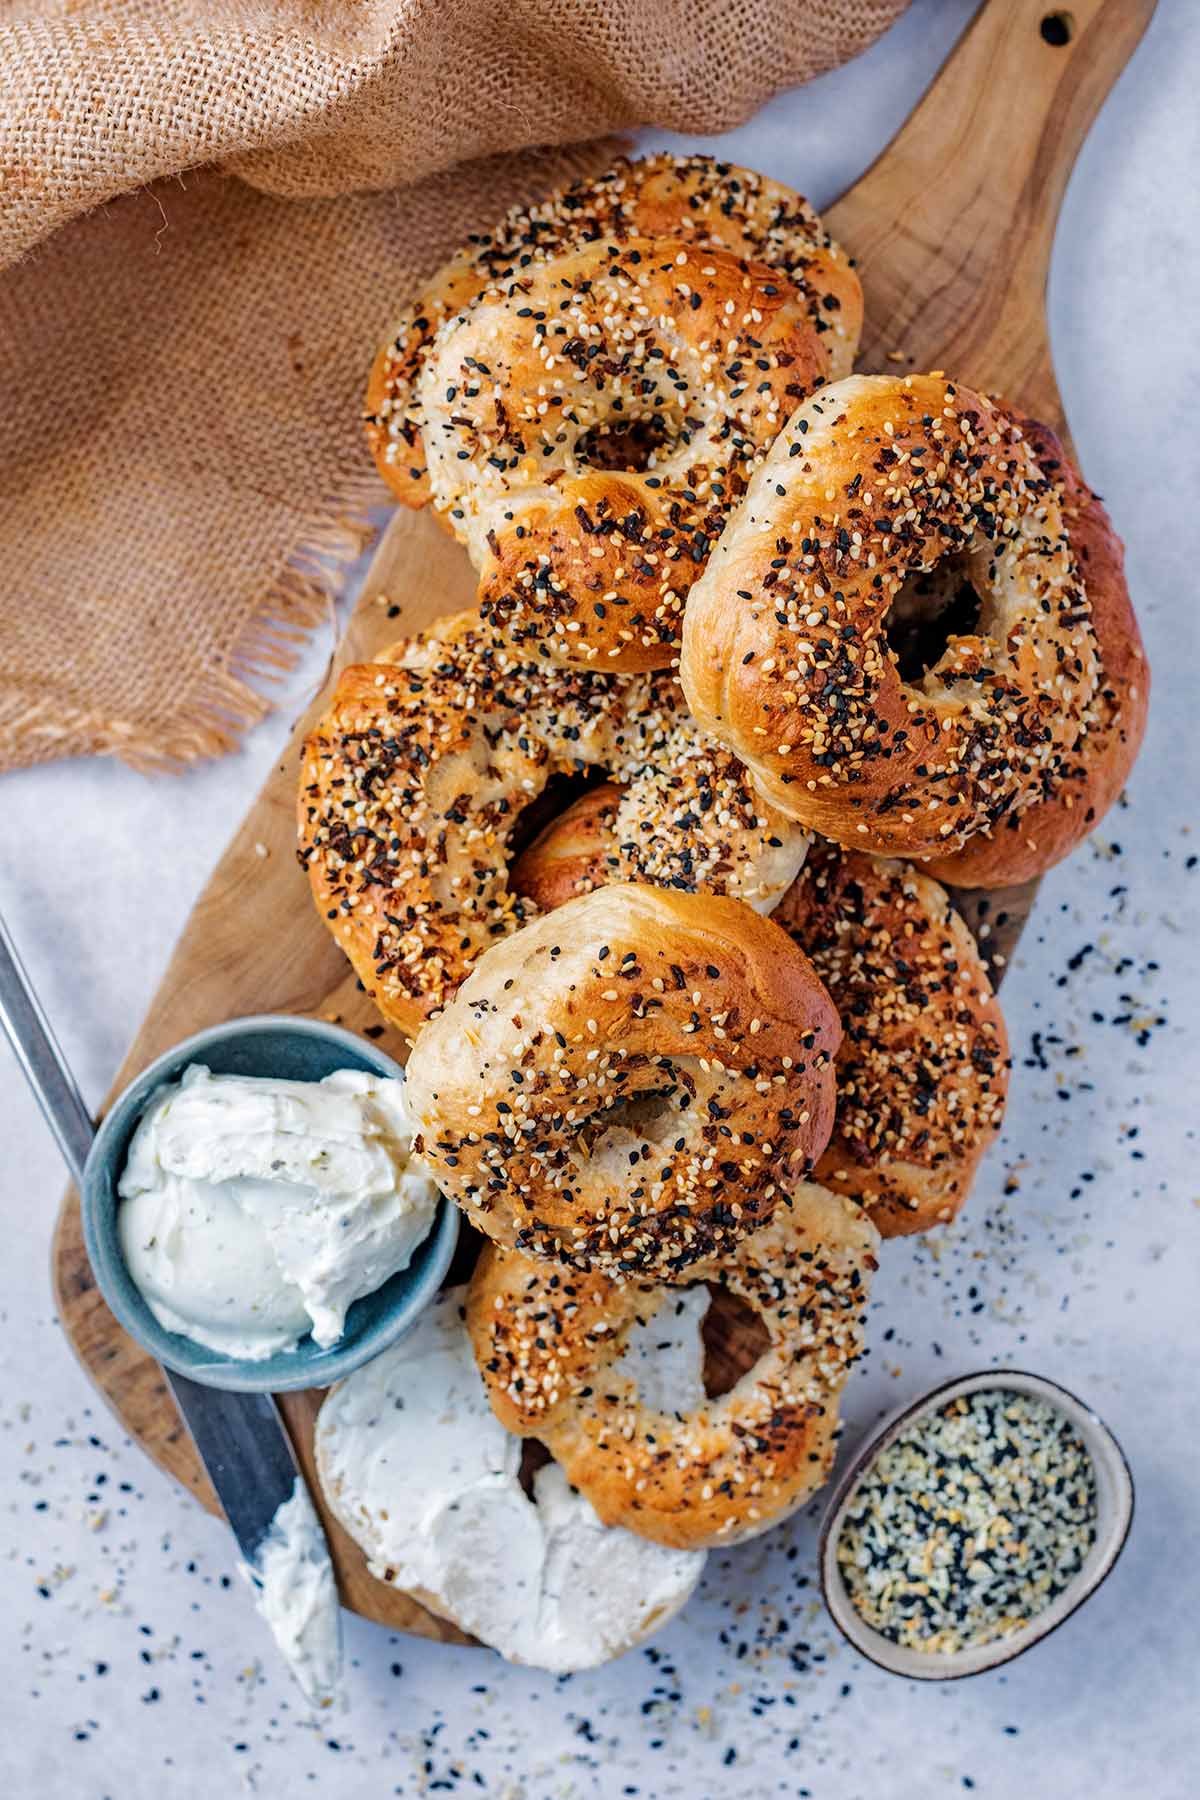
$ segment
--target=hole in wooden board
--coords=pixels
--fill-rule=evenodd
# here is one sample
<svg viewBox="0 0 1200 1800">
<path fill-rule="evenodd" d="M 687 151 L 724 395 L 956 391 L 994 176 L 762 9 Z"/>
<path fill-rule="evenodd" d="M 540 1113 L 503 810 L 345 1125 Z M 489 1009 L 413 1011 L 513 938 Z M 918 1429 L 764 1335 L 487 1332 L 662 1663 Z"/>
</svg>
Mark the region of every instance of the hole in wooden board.
<svg viewBox="0 0 1200 1800">
<path fill-rule="evenodd" d="M 1069 10 L 1056 10 L 1043 16 L 1039 28 L 1042 40 L 1055 49 L 1066 47 L 1074 38 L 1076 27 L 1074 17 Z"/>
<path fill-rule="evenodd" d="M 770 1338 L 765 1325 L 757 1313 L 737 1296 L 719 1285 L 709 1283 L 711 1303 L 702 1323 L 701 1332 L 704 1349 L 703 1381 L 707 1396 L 711 1399 L 727 1394 L 770 1347 Z"/>
</svg>

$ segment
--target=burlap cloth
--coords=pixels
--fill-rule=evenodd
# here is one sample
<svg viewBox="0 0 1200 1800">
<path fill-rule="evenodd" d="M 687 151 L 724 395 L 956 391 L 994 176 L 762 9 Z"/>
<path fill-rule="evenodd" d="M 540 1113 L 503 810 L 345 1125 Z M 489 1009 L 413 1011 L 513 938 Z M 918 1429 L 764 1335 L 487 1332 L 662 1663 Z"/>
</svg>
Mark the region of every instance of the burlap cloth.
<svg viewBox="0 0 1200 1800">
<path fill-rule="evenodd" d="M 0 506 L 0 767 L 101 750 L 149 767 L 217 752 L 266 710 L 270 675 L 287 665 L 302 634 L 324 616 L 339 567 L 365 542 L 365 508 L 385 496 L 366 455 L 358 422 L 365 374 L 376 344 L 420 277 L 506 205 L 607 160 L 614 146 L 586 141 L 648 123 L 694 133 L 730 128 L 770 94 L 803 81 L 860 52 L 902 10 L 906 0 L 251 0 L 0 0 Z"/>
</svg>

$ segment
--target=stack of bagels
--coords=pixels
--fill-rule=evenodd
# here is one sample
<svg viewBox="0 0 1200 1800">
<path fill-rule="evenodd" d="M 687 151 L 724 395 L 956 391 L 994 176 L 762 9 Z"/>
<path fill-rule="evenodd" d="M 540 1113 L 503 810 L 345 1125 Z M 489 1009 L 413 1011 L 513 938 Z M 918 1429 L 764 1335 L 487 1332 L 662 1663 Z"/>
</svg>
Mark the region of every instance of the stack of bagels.
<svg viewBox="0 0 1200 1800">
<path fill-rule="evenodd" d="M 317 906 L 385 1019 L 410 1038 L 407 1095 L 426 1163 L 486 1241 L 462 1303 L 466 1329 L 496 1419 L 546 1448 L 601 1521 L 678 1551 L 738 1541 L 794 1511 L 826 1477 L 879 1240 L 953 1218 L 1002 1117 L 1009 1059 L 1003 1019 L 979 951 L 943 887 L 1002 887 L 1038 876 L 1082 839 L 1120 792 L 1142 737 L 1150 681 L 1112 525 L 1048 428 L 943 374 L 854 375 L 863 301 L 854 265 L 799 196 L 761 176 L 703 157 L 652 156 L 514 213 L 443 268 L 382 348 L 369 381 L 367 431 L 380 473 L 403 505 L 432 507 L 478 571 L 478 606 L 345 671 L 302 757 L 299 848 Z M 722 1395 L 655 1373 L 655 1326 L 713 1293 L 729 1293 L 758 1317 L 755 1363 Z"/>
</svg>

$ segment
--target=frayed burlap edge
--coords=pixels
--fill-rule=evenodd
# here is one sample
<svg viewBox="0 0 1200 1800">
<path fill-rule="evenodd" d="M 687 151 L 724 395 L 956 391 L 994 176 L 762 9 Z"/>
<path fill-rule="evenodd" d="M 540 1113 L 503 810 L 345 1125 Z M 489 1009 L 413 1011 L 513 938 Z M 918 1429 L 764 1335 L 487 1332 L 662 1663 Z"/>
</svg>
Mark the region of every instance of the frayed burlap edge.
<svg viewBox="0 0 1200 1800">
<path fill-rule="evenodd" d="M 337 634 L 336 603 L 342 592 L 345 575 L 379 534 L 370 509 L 387 505 L 387 493 L 375 475 L 366 475 L 311 523 L 299 544 L 253 602 L 245 620 L 228 649 L 214 651 L 212 665 L 201 672 L 188 697 L 163 718 L 131 723 L 82 709 L 65 708 L 61 700 L 12 693 L 9 703 L 0 705 L 0 741 L 20 742 L 24 768 L 58 759 L 62 739 L 86 737 L 90 754 L 111 755 L 142 773 L 178 772 L 183 766 L 236 749 L 248 732 L 276 710 L 270 685 L 284 680 L 297 666 L 313 634 L 325 624 L 331 629 L 331 654 Z"/>
</svg>

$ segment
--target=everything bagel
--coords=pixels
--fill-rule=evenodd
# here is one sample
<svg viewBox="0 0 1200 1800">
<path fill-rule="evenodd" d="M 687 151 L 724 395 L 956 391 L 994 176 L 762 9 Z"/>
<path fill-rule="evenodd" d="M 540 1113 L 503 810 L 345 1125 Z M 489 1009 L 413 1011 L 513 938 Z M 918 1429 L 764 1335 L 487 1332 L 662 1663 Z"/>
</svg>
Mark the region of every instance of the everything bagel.
<svg viewBox="0 0 1200 1800">
<path fill-rule="evenodd" d="M 810 958 L 842 1021 L 843 1035 L 836 1062 L 837 1096 L 833 1133 L 815 1168 L 815 1180 L 862 1203 L 884 1237 L 921 1231 L 954 1218 L 967 1197 L 976 1167 L 1001 1126 L 1008 1078 L 1008 1047 L 1004 1020 L 974 940 L 941 886 L 911 864 L 871 857 L 816 840 L 810 847 L 803 868 L 771 916 Z M 550 825 L 513 866 L 512 887 L 544 911 L 612 880 L 617 857 L 621 792 L 610 784 L 588 793 Z"/>
<path fill-rule="evenodd" d="M 788 422 L 688 599 L 680 674 L 694 716 L 747 763 L 761 789 L 779 808 L 848 848 L 916 856 L 947 855 L 1002 815 L 1034 801 L 1040 776 L 1077 738 L 1097 684 L 1097 655 L 1085 594 L 1071 550 L 1057 493 L 1013 420 L 980 395 L 938 376 L 852 377 L 812 397 Z M 926 577 L 946 560 L 980 601 L 978 622 L 949 640 L 932 668 L 907 680 L 888 641 L 889 614 L 907 611 L 906 583 Z"/>
<path fill-rule="evenodd" d="M 748 480 L 793 408 L 828 377 L 826 342 L 814 331 L 804 297 L 771 268 L 677 240 L 637 238 L 565 251 L 446 322 L 431 345 L 418 383 L 429 481 L 435 505 L 468 550 L 480 576 L 479 609 L 515 642 L 542 645 L 554 659 L 613 669 L 663 668 L 677 654 L 683 602 Z M 643 467 L 639 469 L 631 445 L 640 437 Z"/>
<path fill-rule="evenodd" d="M 486 951 L 447 1008 L 419 1032 L 407 1068 L 407 1102 L 419 1133 L 415 1142 L 437 1180 L 482 1231 L 501 1244 L 617 1277 L 646 1274 L 667 1278 L 735 1243 L 768 1218 L 789 1184 L 807 1174 L 828 1140 L 834 1105 L 833 1060 L 840 1036 L 836 1013 L 808 961 L 783 931 L 738 901 L 642 887 L 608 887 L 569 902 Z"/>
<path fill-rule="evenodd" d="M 1067 856 L 1113 805 L 1129 777 L 1144 735 L 1150 694 L 1150 670 L 1125 578 L 1123 547 L 1100 500 L 1087 486 L 1053 432 L 1043 424 L 1022 419 L 1021 428 L 1044 473 L 1056 484 L 1072 552 L 1087 594 L 1100 664 L 1098 687 L 1082 716 L 1082 727 L 1076 741 L 1043 771 L 1033 803 L 1006 811 L 953 855 L 929 860 L 926 866 L 937 879 L 965 888 L 1003 887 L 1033 880 Z"/>
<path fill-rule="evenodd" d="M 847 256 L 833 241 L 808 203 L 790 189 L 752 172 L 702 155 L 676 156 L 662 154 L 631 162 L 623 158 L 598 178 L 577 181 L 536 206 L 513 208 L 491 233 L 478 235 L 436 275 L 424 295 L 400 319 L 376 358 L 366 398 L 366 432 L 378 468 L 398 500 L 420 507 L 430 499 L 423 438 L 424 410 L 417 383 L 435 333 L 447 318 L 467 310 L 483 291 L 523 279 L 535 264 L 592 241 L 667 237 L 700 247 L 720 247 L 773 268 L 802 293 L 812 329 L 824 345 L 828 380 L 850 373 L 861 325 L 862 290 Z"/>
<path fill-rule="evenodd" d="M 524 809 L 554 776 L 610 772 L 623 781 L 620 836 L 610 879 L 649 881 L 689 891 L 729 893 L 764 911 L 780 899 L 803 861 L 808 834 L 758 797 L 738 759 L 694 727 L 673 675 L 593 675 L 517 654 L 467 613 L 342 674 L 329 709 L 304 746 L 298 804 L 299 852 L 317 907 L 384 1015 L 411 1037 L 428 1014 L 445 1004 L 481 952 L 522 924 L 535 909 L 509 886 L 509 841 Z"/>
<path fill-rule="evenodd" d="M 912 865 L 862 855 L 814 844 L 803 870 L 773 916 L 811 958 L 843 1022 L 843 1036 L 837 1059 L 837 1103 L 832 1136 L 816 1167 L 815 1180 L 862 1203 L 884 1237 L 921 1231 L 954 1218 L 967 1197 L 976 1167 L 1001 1127 L 1008 1080 L 1008 1041 L 1002 1014 L 974 940 L 942 888 Z"/>
<path fill-rule="evenodd" d="M 372 1574 L 516 1661 L 562 1673 L 600 1663 L 639 1642 L 679 1610 L 699 1580 L 705 1557 L 670 1551 L 624 1532 L 607 1529 L 552 1461 L 537 1469 L 528 1487 L 522 1485 L 522 1443 L 505 1431 L 490 1407 L 463 1319 L 464 1288 L 444 1288 L 407 1333 L 327 1393 L 315 1425 L 313 1448 L 322 1491 L 333 1515 L 363 1551 Z"/>
<path fill-rule="evenodd" d="M 827 1477 L 834 1456 L 840 1391 L 861 1345 L 861 1320 L 876 1259 L 877 1233 L 857 1207 L 813 1184 L 800 1184 L 770 1220 L 722 1261 L 693 1270 L 695 1278 L 727 1288 L 755 1313 L 767 1330 L 768 1348 L 726 1395 L 708 1399 L 703 1388 L 699 1324 L 709 1300 L 705 1288 L 619 1285 L 486 1246 L 467 1291 L 467 1324 L 493 1409 L 508 1430 L 542 1440 L 602 1520 L 672 1547 L 698 1549 L 749 1539 L 797 1509 Z"/>
</svg>

